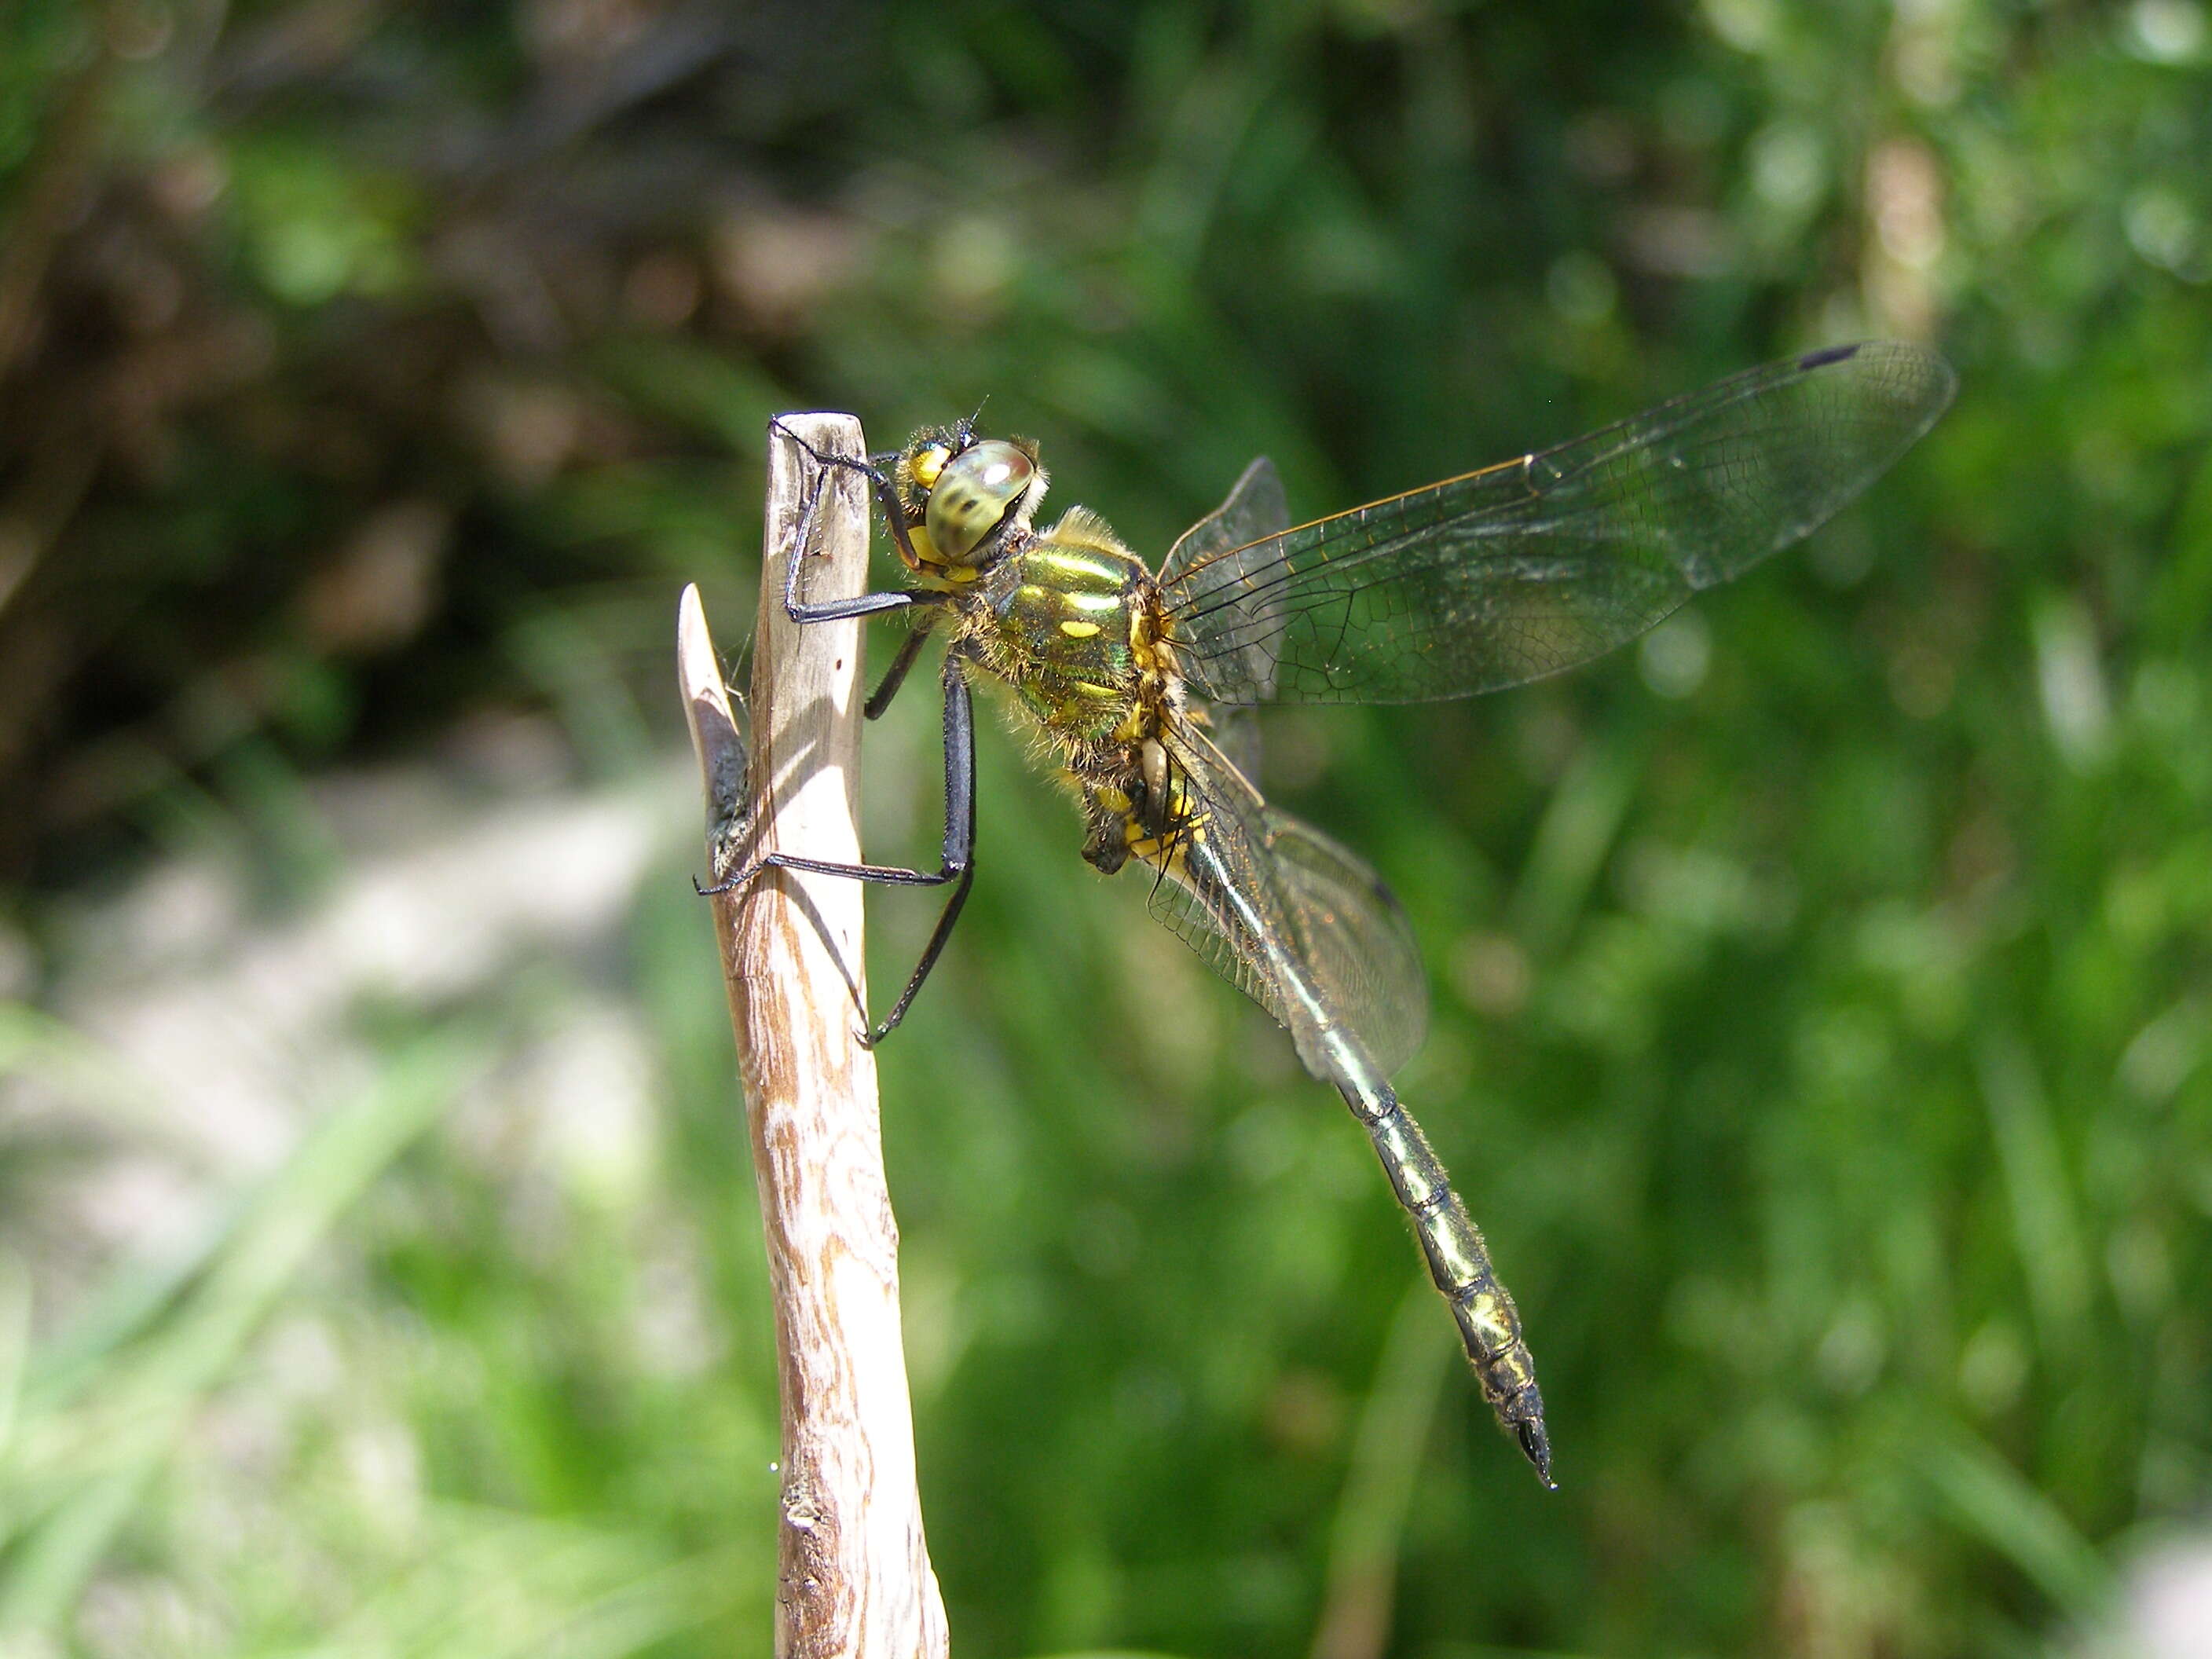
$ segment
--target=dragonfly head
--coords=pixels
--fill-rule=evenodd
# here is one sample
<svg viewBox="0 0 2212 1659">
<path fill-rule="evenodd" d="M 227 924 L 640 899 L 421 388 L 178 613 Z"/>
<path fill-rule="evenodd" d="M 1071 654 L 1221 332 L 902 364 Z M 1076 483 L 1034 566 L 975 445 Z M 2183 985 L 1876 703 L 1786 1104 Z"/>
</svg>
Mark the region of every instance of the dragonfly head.
<svg viewBox="0 0 2212 1659">
<path fill-rule="evenodd" d="M 892 477 L 905 516 L 920 574 L 959 580 L 988 565 L 1012 536 L 1027 529 L 1047 487 L 1047 474 L 1038 460 L 1036 444 L 1028 441 L 978 440 L 969 422 L 964 420 L 950 428 L 924 429 L 902 452 Z"/>
</svg>

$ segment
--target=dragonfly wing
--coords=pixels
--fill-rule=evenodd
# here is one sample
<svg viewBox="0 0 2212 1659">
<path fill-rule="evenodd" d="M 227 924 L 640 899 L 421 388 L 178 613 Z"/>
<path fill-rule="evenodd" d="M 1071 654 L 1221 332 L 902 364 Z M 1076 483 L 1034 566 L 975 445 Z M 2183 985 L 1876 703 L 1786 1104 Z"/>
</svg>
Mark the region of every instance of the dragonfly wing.
<svg viewBox="0 0 2212 1659">
<path fill-rule="evenodd" d="M 1253 459 L 1220 507 L 1198 521 L 1176 541 L 1162 567 L 1163 580 L 1172 580 L 1179 571 L 1288 529 L 1291 523 L 1284 488 L 1271 460 L 1264 456 Z"/>
<path fill-rule="evenodd" d="M 1271 547 L 1291 524 L 1286 497 L 1272 461 L 1263 456 L 1251 462 L 1221 507 L 1196 523 L 1177 540 L 1161 568 L 1163 589 L 1175 592 L 1187 572 L 1209 587 L 1228 578 L 1244 550 Z M 1224 672 L 1240 684 L 1256 688 L 1256 695 L 1237 698 L 1241 703 L 1272 701 L 1277 659 L 1267 644 L 1279 632 L 1276 592 L 1255 588 L 1251 591 L 1251 615 L 1246 618 L 1241 639 L 1221 641 L 1231 661 L 1224 663 Z M 1214 573 L 1211 577 L 1195 577 L 1202 570 Z M 1244 775 L 1257 776 L 1248 766 Z"/>
<path fill-rule="evenodd" d="M 1188 680 L 1215 702 L 1425 701 L 1496 690 L 1556 673 L 1601 653 L 1651 627 L 1696 592 L 1729 580 L 1823 524 L 1889 467 L 1949 404 L 1956 379 L 1940 356 L 1907 343 L 1876 343 L 1815 352 L 1741 374 L 1559 447 L 1205 556 L 1171 559 L 1162 573 L 1163 597 Z"/>
<path fill-rule="evenodd" d="M 1245 705 L 1218 705 L 1206 709 L 1211 738 L 1231 767 L 1244 778 L 1256 781 L 1261 775 L 1262 744 L 1258 715 L 1252 707 Z"/>
<path fill-rule="evenodd" d="M 1428 1001 L 1425 973 L 1407 918 L 1380 877 L 1356 855 L 1310 825 L 1268 805 L 1201 735 L 1186 729 L 1170 732 L 1166 741 L 1172 769 L 1189 802 L 1188 843 L 1154 886 L 1150 910 L 1213 969 L 1290 1029 L 1308 1066 L 1328 1076 L 1316 1057 L 1319 1027 L 1330 1024 L 1353 1036 L 1385 1077 L 1413 1056 L 1424 1036 Z"/>
</svg>

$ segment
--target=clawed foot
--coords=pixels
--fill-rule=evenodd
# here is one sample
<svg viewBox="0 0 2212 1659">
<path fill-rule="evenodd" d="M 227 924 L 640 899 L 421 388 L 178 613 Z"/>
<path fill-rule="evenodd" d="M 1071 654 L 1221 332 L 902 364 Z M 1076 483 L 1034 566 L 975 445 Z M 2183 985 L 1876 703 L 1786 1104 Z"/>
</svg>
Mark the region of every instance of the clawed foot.
<svg viewBox="0 0 2212 1659">
<path fill-rule="evenodd" d="M 771 417 L 769 425 L 771 434 L 781 437 L 799 449 L 821 468 L 836 467 L 859 472 L 879 486 L 888 482 L 873 457 L 865 459 L 820 450 L 783 423 L 780 417 Z"/>
<path fill-rule="evenodd" d="M 761 866 L 754 865 L 746 867 L 735 875 L 711 886 L 702 885 L 695 875 L 691 878 L 696 895 L 702 896 L 714 896 L 726 894 L 747 885 L 760 869 Z"/>
</svg>

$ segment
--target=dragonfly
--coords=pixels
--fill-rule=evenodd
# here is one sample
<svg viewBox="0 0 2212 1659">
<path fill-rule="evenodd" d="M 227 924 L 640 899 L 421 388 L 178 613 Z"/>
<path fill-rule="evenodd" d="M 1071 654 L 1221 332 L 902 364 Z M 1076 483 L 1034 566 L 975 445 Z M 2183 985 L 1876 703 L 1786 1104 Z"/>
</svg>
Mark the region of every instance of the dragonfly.
<svg viewBox="0 0 2212 1659">
<path fill-rule="evenodd" d="M 1075 791 L 1086 827 L 1081 855 L 1099 872 L 1148 871 L 1150 913 L 1285 1028 L 1305 1068 L 1337 1091 L 1369 1139 L 1452 1316 L 1486 1401 L 1547 1487 L 1555 1486 L 1542 1398 L 1521 1316 L 1462 1196 L 1389 1079 L 1419 1048 L 1427 1014 L 1426 975 L 1407 915 L 1381 878 L 1356 853 L 1267 801 L 1254 781 L 1255 708 L 1273 702 L 1411 702 L 1496 691 L 1565 672 L 1644 633 L 1700 591 L 1729 580 L 1823 525 L 1891 466 L 1948 408 L 1956 380 L 1941 356 L 1913 344 L 1876 342 L 1826 348 L 1749 370 L 1571 441 L 1294 527 L 1278 473 L 1262 457 L 1153 568 L 1083 506 L 1037 526 L 1048 477 L 1036 442 L 980 435 L 973 418 L 919 431 L 902 449 L 860 459 L 818 452 L 778 424 L 816 463 L 814 489 L 794 533 L 803 551 L 830 470 L 858 471 L 872 489 L 909 586 L 817 603 L 801 594 L 802 558 L 789 559 L 782 603 L 795 624 L 906 612 L 913 625 L 864 711 L 880 717 L 931 639 L 941 640 L 945 807 L 941 860 L 934 870 L 757 853 L 708 893 L 737 890 L 769 867 L 950 892 L 915 968 L 872 1042 L 899 1025 L 950 939 L 973 883 L 975 811 L 973 681 L 994 678 Z"/>
</svg>

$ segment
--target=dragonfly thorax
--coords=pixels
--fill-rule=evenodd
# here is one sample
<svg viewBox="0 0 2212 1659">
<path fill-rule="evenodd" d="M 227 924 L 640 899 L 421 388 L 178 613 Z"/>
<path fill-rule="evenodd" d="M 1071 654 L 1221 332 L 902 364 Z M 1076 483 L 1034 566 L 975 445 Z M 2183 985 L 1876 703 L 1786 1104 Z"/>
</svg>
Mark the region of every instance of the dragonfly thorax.
<svg viewBox="0 0 2212 1659">
<path fill-rule="evenodd" d="M 1043 735 L 1070 755 L 1103 744 L 1132 742 L 1143 725 L 1139 707 L 1158 688 L 1160 654 L 1151 647 L 1155 590 L 1149 571 L 1097 515 L 1076 507 L 1052 526 L 1015 540 L 988 572 L 957 599 L 963 643 L 979 666 L 1008 684 Z"/>
</svg>

